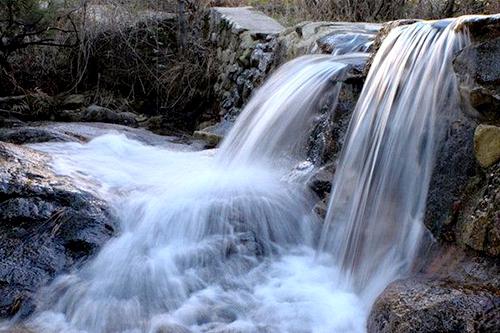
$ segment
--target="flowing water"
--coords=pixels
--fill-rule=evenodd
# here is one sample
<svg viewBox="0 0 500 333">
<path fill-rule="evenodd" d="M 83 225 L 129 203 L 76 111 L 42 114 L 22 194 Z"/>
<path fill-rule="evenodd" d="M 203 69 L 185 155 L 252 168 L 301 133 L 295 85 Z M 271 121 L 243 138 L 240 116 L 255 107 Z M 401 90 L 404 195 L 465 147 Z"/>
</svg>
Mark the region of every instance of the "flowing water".
<svg viewBox="0 0 500 333">
<path fill-rule="evenodd" d="M 59 277 L 39 294 L 37 311 L 25 324 L 37 332 L 363 332 L 373 296 L 393 279 L 407 272 L 419 238 L 422 214 L 439 132 L 438 119 L 446 119 L 445 105 L 451 106 L 456 96 L 450 65 L 451 53 L 465 43 L 464 34 L 453 32 L 452 21 L 438 24 L 424 23 L 395 29 L 384 43 L 375 60 L 351 122 L 348 139 L 337 172 L 325 227 L 311 209 L 317 200 L 299 177 L 290 177 L 291 170 L 304 156 L 304 143 L 321 99 L 326 94 L 337 96 L 341 79 L 351 65 L 363 56 L 307 56 L 282 67 L 255 95 L 218 151 L 194 151 L 145 145 L 119 134 L 103 135 L 86 144 L 54 143 L 35 146 L 54 157 L 53 168 L 78 182 L 97 181 L 101 184 L 100 195 L 107 199 L 121 221 L 120 233 L 104 247 L 97 256 L 78 271 Z"/>
<path fill-rule="evenodd" d="M 439 139 L 443 135 L 453 111 L 459 110 L 459 99 L 456 81 L 451 64 L 454 54 L 468 43 L 467 34 L 455 31 L 460 21 L 445 20 L 435 22 L 420 22 L 407 27 L 400 27 L 391 32 L 377 53 L 350 123 L 344 151 L 334 179 L 325 226 L 322 236 L 321 248 L 334 254 L 336 263 L 342 270 L 344 287 L 362 294 L 372 300 L 386 284 L 409 270 L 421 238 L 427 193 Z"/>
<path fill-rule="evenodd" d="M 347 55 L 333 57 L 326 55 L 304 56 L 287 63 L 264 84 L 249 102 L 244 111 L 238 118 L 233 128 L 223 142 L 218 157 L 222 164 L 237 165 L 255 163 L 256 161 L 277 163 L 283 159 L 306 159 L 304 147 L 309 135 L 315 116 L 328 99 L 331 104 L 331 108 L 335 108 L 338 95 L 342 86 L 340 82 L 344 79 L 351 66 L 358 66 L 367 60 L 367 54 L 359 53 L 352 53 Z"/>
<path fill-rule="evenodd" d="M 325 37 L 321 38 L 320 43 L 314 45 L 311 51 L 313 53 L 327 52 L 333 55 L 339 55 L 348 54 L 354 52 L 367 52 L 372 45 L 379 31 L 382 27 L 382 24 L 368 23 L 336 22 L 332 23 L 328 23 L 324 26 L 329 32 Z M 318 26 L 313 23 L 314 30 L 315 29 L 321 30 L 322 24 Z M 304 28 L 302 29 L 307 29 L 307 24 Z"/>
</svg>

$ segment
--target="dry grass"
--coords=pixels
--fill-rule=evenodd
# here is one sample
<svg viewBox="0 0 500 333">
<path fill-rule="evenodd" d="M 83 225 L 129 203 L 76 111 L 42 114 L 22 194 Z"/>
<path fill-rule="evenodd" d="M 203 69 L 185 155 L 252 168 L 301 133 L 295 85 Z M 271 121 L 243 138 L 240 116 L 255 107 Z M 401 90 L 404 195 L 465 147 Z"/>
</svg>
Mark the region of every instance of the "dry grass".
<svg viewBox="0 0 500 333">
<path fill-rule="evenodd" d="M 115 108 L 125 108 L 137 110 L 150 114 L 170 114 L 179 119 L 196 119 L 201 114 L 207 115 L 214 97 L 212 89 L 216 64 L 211 62 L 217 57 L 210 56 L 211 48 L 201 35 L 200 28 L 197 24 L 207 8 L 215 6 L 252 6 L 276 18 L 286 25 L 308 20 L 323 21 L 384 21 L 408 17 L 425 18 L 437 18 L 452 15 L 500 12 L 499 1 L 475 0 L 456 0 L 451 11 L 445 6 L 451 0 L 393 0 L 389 1 L 375 0 L 186 0 L 187 19 L 189 35 L 185 49 L 181 56 L 177 41 L 177 21 L 162 18 L 163 13 L 176 13 L 178 0 L 65 0 L 61 13 L 71 13 L 66 19 L 59 19 L 51 23 L 61 31 L 76 26 L 77 34 L 55 34 L 56 43 L 76 45 L 72 48 L 61 48 L 46 46 L 36 46 L 16 51 L 10 60 L 12 68 L 8 71 L 0 67 L 0 94 L 25 94 L 31 91 L 40 91 L 52 95 L 87 91 L 88 101 Z M 187 129 L 194 124 L 187 124 Z"/>
<path fill-rule="evenodd" d="M 188 7 L 187 15 L 191 30 L 183 52 L 178 48 L 177 37 L 177 20 L 167 14 L 177 9 L 177 1 L 135 1 L 102 0 L 87 2 L 82 40 L 86 41 L 81 46 L 79 64 L 82 79 L 76 89 L 92 90 L 96 103 L 106 101 L 108 105 L 123 105 L 123 96 L 129 103 L 129 107 L 150 115 L 168 115 L 173 119 L 185 119 L 194 120 L 178 126 L 188 129 L 196 125 L 192 122 L 201 114 L 209 114 L 213 97 L 211 86 L 213 85 L 214 65 L 210 62 L 216 57 L 210 56 L 211 49 L 207 45 L 208 41 L 198 37 L 199 29 L 195 23 L 201 21 L 198 16 L 203 15 L 203 6 Z M 110 92 L 114 92 L 121 101 L 113 101 Z"/>
<path fill-rule="evenodd" d="M 180 126 L 188 129 L 194 126 L 193 122 L 201 113 L 206 114 L 211 107 L 212 95 L 213 57 L 209 56 L 210 49 L 201 38 L 188 38 L 187 45 L 181 56 L 177 44 L 177 20 L 167 13 L 177 10 L 177 1 L 150 1 L 100 0 L 78 1 L 67 1 L 63 11 L 72 13 L 72 21 L 77 27 L 77 36 L 56 35 L 58 39 L 69 38 L 78 39 L 73 48 L 62 48 L 43 46 L 32 47 L 16 51 L 10 59 L 12 65 L 9 71 L 0 72 L 0 89 L 3 94 L 26 94 L 36 91 L 54 95 L 68 93 L 85 93 L 88 103 L 95 103 L 117 109 L 131 109 L 153 115 L 169 115 L 173 118 L 194 120 Z M 197 21 L 196 17 L 204 7 L 195 6 L 188 8 L 188 16 L 190 25 Z M 58 26 L 63 27 L 68 22 L 58 21 Z"/>
<path fill-rule="evenodd" d="M 269 0 L 205 0 L 203 5 L 232 6 L 252 6 L 279 20 L 286 25 L 291 25 L 303 21 L 356 21 L 379 22 L 408 18 L 433 19 L 470 14 L 492 14 L 500 12 L 500 2 L 492 0 L 388 0 Z"/>
</svg>

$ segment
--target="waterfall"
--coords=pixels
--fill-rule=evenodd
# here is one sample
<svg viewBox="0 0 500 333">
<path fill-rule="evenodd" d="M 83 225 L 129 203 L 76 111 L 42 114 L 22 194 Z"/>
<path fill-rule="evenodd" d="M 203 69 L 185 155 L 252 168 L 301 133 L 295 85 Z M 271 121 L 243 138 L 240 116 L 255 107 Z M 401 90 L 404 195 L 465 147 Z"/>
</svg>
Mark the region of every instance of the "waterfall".
<svg viewBox="0 0 500 333">
<path fill-rule="evenodd" d="M 451 116 L 451 112 L 458 109 L 459 96 L 456 81 L 451 64 L 454 53 L 466 45 L 468 38 L 466 33 L 455 31 L 460 23 L 457 19 L 432 22 L 420 22 L 412 25 L 395 28 L 384 41 L 374 60 L 351 120 L 345 145 L 333 183 L 325 225 L 322 235 L 321 248 L 334 254 L 337 265 L 342 269 L 343 275 L 341 279 L 344 286 L 373 299 L 388 282 L 409 271 L 421 237 L 426 199 L 436 153 L 436 149 Z"/>
<path fill-rule="evenodd" d="M 53 156 L 53 169 L 84 186 L 87 181 L 100 184 L 99 195 L 107 200 L 120 221 L 120 232 L 81 268 L 57 278 L 37 295 L 37 311 L 23 323 L 35 332 L 53 333 L 162 332 L 268 332 L 362 333 L 374 295 L 400 274 L 407 273 L 420 238 L 422 217 L 437 144 L 457 99 L 456 86 L 450 65 L 452 54 L 466 43 L 467 35 L 453 30 L 458 27 L 456 21 L 421 22 L 393 30 L 384 42 L 374 61 L 352 119 L 334 182 L 324 226 L 313 210 L 317 199 L 300 178 L 289 176 L 296 163 L 306 158 L 305 142 L 324 98 L 330 98 L 330 105 L 335 106 L 342 80 L 350 67 L 366 60 L 366 55 L 308 56 L 294 60 L 281 68 L 255 94 L 218 150 L 191 151 L 183 145 L 147 146 L 116 132 L 100 136 L 87 143 L 48 143 L 33 146 Z"/>
<path fill-rule="evenodd" d="M 323 264 L 314 263 L 314 241 L 320 230 L 319 218 L 312 212 L 316 199 L 303 183 L 288 176 L 296 160 L 305 157 L 303 146 L 315 115 L 320 111 L 321 99 L 327 95 L 333 108 L 344 75 L 350 66 L 366 60 L 366 54 L 335 57 L 316 55 L 299 58 L 279 69 L 255 95 L 218 151 L 187 152 L 144 145 L 120 135 L 112 134 L 101 136 L 84 145 L 76 143 L 43 144 L 36 147 L 53 155 L 56 171 L 84 184 L 86 179 L 102 183 L 102 195 L 114 207 L 121 223 L 120 234 L 103 247 L 97 256 L 80 270 L 60 277 L 39 294 L 38 312 L 29 320 L 32 328 L 48 332 L 152 332 L 186 330 L 197 332 L 215 332 L 232 329 L 239 332 L 294 332 L 308 326 L 328 329 L 350 327 L 352 331 L 361 331 L 363 322 L 358 320 L 364 311 L 354 295 L 330 288 L 329 276 L 337 274 L 326 257 Z M 298 305 L 316 302 L 300 316 L 295 313 Z M 348 314 L 341 312 L 332 317 L 328 312 L 330 307 L 350 309 Z M 312 283 L 308 291 L 300 289 L 301 282 Z"/>
<path fill-rule="evenodd" d="M 282 158 L 305 159 L 303 147 L 309 135 L 314 116 L 326 102 L 325 99 L 332 99 L 330 108 L 334 109 L 342 81 L 350 67 L 364 63 L 367 59 L 367 54 L 361 53 L 352 53 L 344 56 L 312 55 L 300 57 L 285 64 L 262 86 L 252 98 L 221 145 L 219 156 L 221 163 L 230 164 L 250 164 L 259 161 L 278 161 Z"/>
</svg>

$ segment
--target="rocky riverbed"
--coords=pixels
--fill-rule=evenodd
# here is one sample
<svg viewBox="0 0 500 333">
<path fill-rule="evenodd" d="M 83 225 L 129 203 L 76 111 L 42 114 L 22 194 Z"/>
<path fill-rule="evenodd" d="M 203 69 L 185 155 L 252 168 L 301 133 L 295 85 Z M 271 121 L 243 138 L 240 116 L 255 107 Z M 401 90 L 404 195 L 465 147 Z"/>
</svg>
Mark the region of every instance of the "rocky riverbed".
<svg viewBox="0 0 500 333">
<path fill-rule="evenodd" d="M 195 141 L 188 137 L 164 137 L 136 127 L 148 127 L 156 120 L 131 112 L 83 104 L 83 97 L 78 95 L 50 98 L 50 104 L 58 107 L 43 108 L 45 96 L 20 96 L 0 99 L 0 272 L 0 317 L 26 316 L 34 310 L 33 295 L 57 275 L 78 268 L 118 231 L 114 213 L 99 193 L 99 184 L 90 182 L 77 184 L 55 173 L 48 155 L 35 149 L 32 144 L 47 142 L 87 142 L 94 137 L 111 132 L 117 132 L 149 145 L 168 146 L 182 144 L 182 149 L 193 150 L 216 146 L 227 130 L 211 133 L 212 129 L 229 127 L 253 91 L 276 65 L 288 58 L 310 52 L 332 53 L 336 43 L 345 39 L 334 37 L 346 34 L 346 27 L 331 23 L 304 23 L 288 30 L 276 25 L 269 31 L 254 32 L 243 25 L 237 29 L 230 24 L 237 18 L 215 12 L 213 16 L 213 42 L 222 60 L 216 88 L 221 97 L 222 126 L 205 123 Z M 471 31 L 472 43 L 454 56 L 454 68 L 460 87 L 462 104 L 451 124 L 438 155 L 427 201 L 425 224 L 428 230 L 429 250 L 422 250 L 421 257 L 415 268 L 413 277 L 393 282 L 376 300 L 368 321 L 368 332 L 494 332 L 500 330 L 500 154 L 500 70 L 500 20 L 498 16 L 471 20 L 463 24 Z M 334 173 L 350 117 L 363 83 L 366 69 L 357 69 L 344 80 L 336 110 L 330 110 L 326 102 L 309 140 L 309 161 L 317 167 L 308 184 L 318 196 L 318 202 L 314 209 L 320 216 L 324 215 Z M 363 35 L 371 43 L 380 26 L 355 26 L 347 30 Z M 386 32 L 399 24 L 411 24 L 415 21 L 385 24 L 372 45 L 366 47 L 375 52 Z M 41 98 L 41 113 L 18 107 L 34 99 Z M 42 122 L 38 120 L 70 121 L 66 123 Z"/>
</svg>

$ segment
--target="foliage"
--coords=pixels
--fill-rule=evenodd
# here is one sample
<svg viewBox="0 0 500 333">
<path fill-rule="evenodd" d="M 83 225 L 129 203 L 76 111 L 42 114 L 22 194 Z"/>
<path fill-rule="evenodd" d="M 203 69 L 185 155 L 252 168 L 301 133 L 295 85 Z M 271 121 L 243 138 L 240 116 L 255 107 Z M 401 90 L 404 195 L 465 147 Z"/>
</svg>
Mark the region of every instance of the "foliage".
<svg viewBox="0 0 500 333">
<path fill-rule="evenodd" d="M 3 60 L 7 60 L 10 54 L 20 49 L 36 45 L 42 45 L 64 47 L 72 46 L 57 40 L 54 36 L 59 33 L 77 33 L 76 26 L 73 24 L 72 30 L 67 30 L 59 24 L 62 18 L 58 13 L 59 8 L 56 2 L 41 2 L 37 0 L 0 0 L 0 56 Z M 68 17 L 69 13 L 64 16 Z"/>
<path fill-rule="evenodd" d="M 28 77 L 28 72 L 32 76 L 46 77 L 45 72 L 56 72 L 60 69 L 54 63 L 56 57 L 52 48 L 71 50 L 78 45 L 78 30 L 73 17 L 73 11 L 62 7 L 63 3 L 58 1 L 20 0 L 0 0 L 0 87 L 4 92 L 23 90 L 24 82 Z M 19 67 L 25 68 L 19 72 Z M 43 70 L 39 65 L 43 63 Z"/>
</svg>

